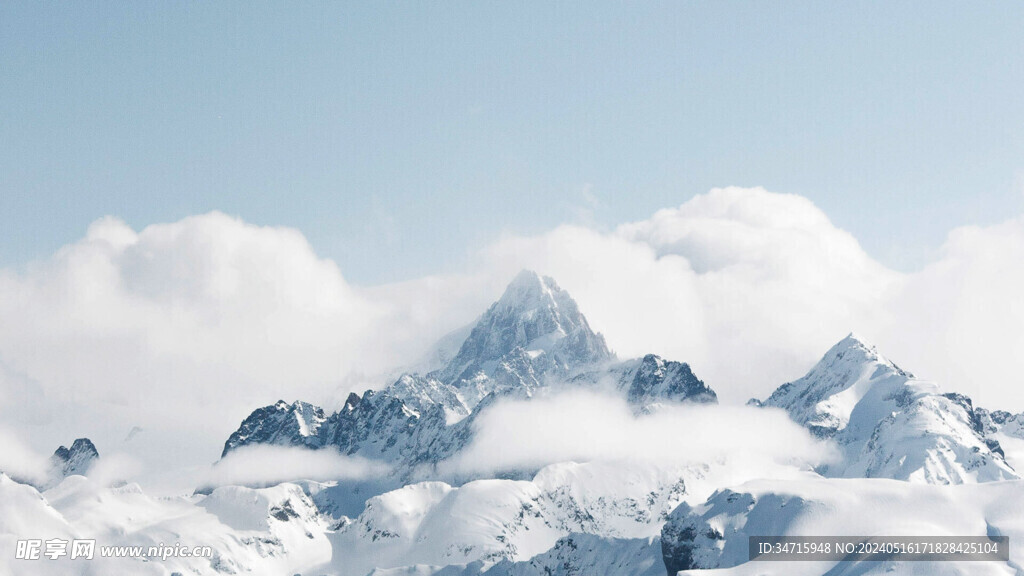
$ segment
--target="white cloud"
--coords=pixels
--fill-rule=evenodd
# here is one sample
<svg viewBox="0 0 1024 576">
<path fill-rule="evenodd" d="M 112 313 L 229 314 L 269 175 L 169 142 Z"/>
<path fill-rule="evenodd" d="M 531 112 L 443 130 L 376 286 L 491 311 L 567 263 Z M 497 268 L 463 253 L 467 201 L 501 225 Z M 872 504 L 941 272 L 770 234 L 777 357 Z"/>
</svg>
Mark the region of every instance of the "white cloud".
<svg viewBox="0 0 1024 576">
<path fill-rule="evenodd" d="M 985 227 L 970 226 L 958 228 L 950 233 L 938 260 L 911 276 L 902 291 L 888 303 L 893 322 L 885 327 L 883 347 L 915 373 L 937 381 L 947 389 L 954 389 L 971 394 L 976 403 L 991 408 L 1024 410 L 1024 388 L 1020 385 L 1024 372 L 1024 264 L 1024 218 L 1017 217 L 996 225 Z"/>
<path fill-rule="evenodd" d="M 9 363 L 51 389 L 67 391 L 79 389 L 93 399 L 116 403 L 134 400 L 161 406 L 161 410 L 201 406 L 224 398 L 217 381 L 246 382 L 250 399 L 283 385 L 300 386 L 342 372 L 347 358 L 329 353 L 347 348 L 355 333 L 378 320 L 379 312 L 358 298 L 332 262 L 317 258 L 301 235 L 294 230 L 256 227 L 214 212 L 175 223 L 150 226 L 138 234 L 110 217 L 93 223 L 85 239 L 61 250 L 51 260 L 32 266 L 24 276 L 7 273 L 0 277 L 0 290 L 5 295 L 0 310 L 8 329 L 0 329 L 0 349 Z M 355 326 L 356 330 L 334 330 L 339 325 Z"/>
<path fill-rule="evenodd" d="M 110 486 L 125 481 L 137 479 L 140 475 L 145 473 L 145 465 L 136 458 L 124 453 L 108 453 L 101 454 L 100 458 L 94 461 L 88 471 L 87 476 L 96 484 L 102 486 Z"/>
<path fill-rule="evenodd" d="M 505 277 L 526 266 L 555 277 L 577 300 L 593 326 L 604 332 L 610 345 L 624 358 L 651 352 L 691 363 L 696 373 L 714 387 L 725 402 L 741 402 L 750 397 L 764 397 L 780 384 L 800 376 L 834 343 L 853 330 L 875 341 L 885 354 L 921 376 L 936 379 L 946 389 L 969 393 L 982 405 L 1017 411 L 1024 409 L 1024 389 L 1013 382 L 1024 370 L 1024 356 L 1017 354 L 1024 344 L 1024 218 L 1015 218 L 994 226 L 960 228 L 952 231 L 937 261 L 909 275 L 888 269 L 866 254 L 852 235 L 834 226 L 823 212 L 805 198 L 756 189 L 723 188 L 696 197 L 677 208 L 661 210 L 647 220 L 622 225 L 611 234 L 565 225 L 540 236 L 506 238 L 485 250 L 490 275 Z"/>
<path fill-rule="evenodd" d="M 536 469 L 548 464 L 567 461 L 587 462 L 602 461 L 646 461 L 662 465 L 675 465 L 726 462 L 755 470 L 759 465 L 790 464 L 807 467 L 821 463 L 833 455 L 830 446 L 813 438 L 780 411 L 740 406 L 703 405 L 664 407 L 650 415 L 635 416 L 625 401 L 619 397 L 578 390 L 545 397 L 501 402 L 485 411 L 475 423 L 475 437 L 469 448 L 445 465 L 452 471 L 466 473 L 485 473 L 505 470 Z"/>
<path fill-rule="evenodd" d="M 151 226 L 137 232 L 113 217 L 96 221 L 82 240 L 67 246 L 45 261 L 31 263 L 24 271 L 0 270 L 0 393 L 5 421 L 26 428 L 37 449 L 48 450 L 79 436 L 91 436 L 101 452 L 124 449 L 150 464 L 173 466 L 214 460 L 224 439 L 251 410 L 283 398 L 324 402 L 385 383 L 384 371 L 422 353 L 434 339 L 474 317 L 477 299 L 456 297 L 478 285 L 455 278 L 428 278 L 389 287 L 366 289 L 350 286 L 333 261 L 318 257 L 300 232 L 293 229 L 255 226 L 217 212 Z M 121 443 L 134 425 L 148 431 L 123 447 Z"/>
<path fill-rule="evenodd" d="M 884 268 L 805 197 L 726 187 L 608 232 L 567 225 L 534 237 L 505 237 L 480 251 L 478 262 L 461 275 L 432 276 L 383 286 L 351 286 L 335 263 L 319 257 L 298 230 L 255 226 L 217 212 L 135 230 L 113 217 L 96 221 L 83 239 L 22 270 L 0 269 L 0 416 L 44 453 L 81 436 L 91 436 L 102 453 L 124 451 L 150 465 L 197 465 L 215 460 L 224 439 L 252 409 L 280 399 L 335 403 L 349 391 L 385 385 L 388 370 L 417 361 L 438 338 L 478 316 L 522 267 L 554 276 L 622 358 L 653 352 L 688 363 L 728 403 L 764 396 L 782 382 L 799 377 L 832 344 L 852 329 L 876 341 L 887 355 L 916 373 L 937 379 L 945 388 L 971 394 L 982 406 L 1024 410 L 1024 390 L 1016 381 L 1024 369 L 1024 332 L 1024 218 L 996 225 L 953 230 L 938 260 L 918 272 L 903 274 Z M 146 430 L 130 442 L 123 441 L 132 425 Z"/>
<path fill-rule="evenodd" d="M 302 448 L 262 445 L 252 445 L 236 449 L 207 470 L 198 485 L 203 486 L 245 485 L 273 485 L 288 481 L 305 480 L 325 481 L 330 480 L 355 480 L 381 476 L 387 472 L 387 468 L 381 464 L 358 457 L 344 456 L 331 449 L 313 450 Z"/>
<path fill-rule="evenodd" d="M 23 443 L 19 435 L 12 431 L 0 427 L 0 445 L 4 446 L 0 453 L 0 472 L 18 480 L 36 483 L 42 483 L 47 477 L 50 468 L 49 459 Z"/>
<path fill-rule="evenodd" d="M 833 226 L 825 215 L 805 198 L 753 189 L 715 189 L 676 208 L 659 211 L 650 220 L 622 225 L 613 233 L 603 234 L 577 227 L 562 227 L 540 237 L 507 239 L 490 249 L 493 260 L 505 263 L 505 274 L 517 267 L 534 267 L 554 277 L 575 296 L 593 325 L 604 332 L 611 346 L 624 357 L 653 352 L 688 362 L 728 401 L 745 401 L 799 375 L 832 344 L 853 329 L 869 333 L 883 311 L 878 308 L 884 297 L 899 285 L 903 277 L 873 261 L 851 235 Z"/>
</svg>

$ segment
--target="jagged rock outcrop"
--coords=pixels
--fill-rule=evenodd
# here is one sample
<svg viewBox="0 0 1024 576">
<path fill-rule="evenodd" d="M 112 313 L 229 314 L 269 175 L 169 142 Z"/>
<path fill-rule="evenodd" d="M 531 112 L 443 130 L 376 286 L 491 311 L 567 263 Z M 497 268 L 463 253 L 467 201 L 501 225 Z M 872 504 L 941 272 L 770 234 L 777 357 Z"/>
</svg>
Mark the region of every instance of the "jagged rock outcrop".
<svg viewBox="0 0 1024 576">
<path fill-rule="evenodd" d="M 90 470 L 99 458 L 99 453 L 90 439 L 86 438 L 81 438 L 74 440 L 70 447 L 59 446 L 50 458 L 50 468 L 46 479 L 40 488 L 45 489 L 57 485 L 65 478 L 72 475 L 87 475 Z"/>
<path fill-rule="evenodd" d="M 717 394 L 695 376 L 688 364 L 666 360 L 656 355 L 650 354 L 641 359 L 626 362 L 612 370 L 620 375 L 619 388 L 625 391 L 627 400 L 635 406 L 644 407 L 664 402 L 717 403 Z"/>
<path fill-rule="evenodd" d="M 974 410 L 978 425 L 985 435 L 992 435 L 1003 434 L 1011 438 L 1024 439 L 1024 413 L 1014 414 L 1001 410 L 989 411 L 983 408 L 975 407 Z"/>
<path fill-rule="evenodd" d="M 249 415 L 229 438 L 222 453 L 222 458 L 231 449 L 250 444 L 268 444 L 290 446 L 302 446 L 310 448 L 318 448 L 324 446 L 324 425 L 328 418 L 322 409 L 306 402 L 296 401 L 291 405 L 282 400 L 273 405 L 260 408 Z"/>
</svg>

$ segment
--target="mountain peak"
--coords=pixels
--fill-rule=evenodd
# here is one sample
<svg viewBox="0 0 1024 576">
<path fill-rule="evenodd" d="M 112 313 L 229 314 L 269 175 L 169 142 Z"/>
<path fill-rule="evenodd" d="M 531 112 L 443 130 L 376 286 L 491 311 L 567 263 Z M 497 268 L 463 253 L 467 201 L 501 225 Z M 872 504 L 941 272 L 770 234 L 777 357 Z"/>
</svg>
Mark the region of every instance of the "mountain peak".
<svg viewBox="0 0 1024 576">
<path fill-rule="evenodd" d="M 522 269 L 509 284 L 507 288 L 510 288 L 518 286 L 536 286 L 544 284 L 546 280 L 553 283 L 553 279 L 549 277 L 543 277 L 534 270 L 526 269 Z"/>
<path fill-rule="evenodd" d="M 804 377 L 781 386 L 765 401 L 755 404 L 785 409 L 793 420 L 817 436 L 834 440 L 844 457 L 817 470 L 827 476 L 878 477 L 943 484 L 1018 478 L 1017 474 L 1005 461 L 999 443 L 986 435 L 983 417 L 967 397 L 956 394 L 942 394 L 936 384 L 918 380 L 878 353 L 877 349 L 855 334 L 850 334 L 830 349 Z"/>
<path fill-rule="evenodd" d="M 902 376 L 913 378 L 913 374 L 903 370 L 893 362 L 878 352 L 877 347 L 855 332 L 851 332 L 831 348 L 816 365 L 814 370 L 834 368 L 840 365 L 860 365 L 872 363 L 877 363 L 882 365 Z"/>
<path fill-rule="evenodd" d="M 459 366 L 467 363 L 495 361 L 518 348 L 535 353 L 546 353 L 567 346 L 581 348 L 582 360 L 589 362 L 611 358 L 602 336 L 593 332 L 572 297 L 551 278 L 542 276 L 530 270 L 522 270 L 508 286 L 500 298 L 485 312 L 449 366 Z"/>
<path fill-rule="evenodd" d="M 877 347 L 855 332 L 852 332 L 832 346 L 825 355 L 824 359 L 838 354 L 843 355 L 847 353 L 852 352 L 866 358 L 878 356 Z"/>
<path fill-rule="evenodd" d="M 75 439 L 70 448 L 62 445 L 55 451 L 50 460 L 53 473 L 60 479 L 75 474 L 84 475 L 99 457 L 98 452 L 93 443 L 87 438 Z"/>
<path fill-rule="evenodd" d="M 887 390 L 902 390 L 905 383 L 913 379 L 913 375 L 901 369 L 897 365 L 878 353 L 877 349 L 855 333 L 851 333 L 830 348 L 817 364 L 802 378 L 781 386 L 766 400 L 754 404 L 785 409 L 793 420 L 806 427 L 818 436 L 830 437 L 848 425 L 854 407 L 877 386 L 882 386 Z"/>
<path fill-rule="evenodd" d="M 501 296 L 481 317 L 450 362 L 442 369 L 427 376 L 460 387 L 459 383 L 474 380 L 481 374 L 488 376 L 510 371 L 518 373 L 528 365 L 533 378 L 547 372 L 566 373 L 577 367 L 610 360 L 614 357 L 600 334 L 593 332 L 574 299 L 550 277 L 542 276 L 531 270 L 522 270 L 512 281 Z M 476 390 L 467 399 L 470 407 L 475 404 L 483 390 Z"/>
<path fill-rule="evenodd" d="M 525 311 L 533 310 L 546 306 L 558 306 L 557 299 L 562 295 L 572 301 L 568 297 L 551 277 L 543 276 L 531 270 L 523 269 L 506 288 L 503 294 L 496 304 L 500 308 L 516 308 Z"/>
</svg>

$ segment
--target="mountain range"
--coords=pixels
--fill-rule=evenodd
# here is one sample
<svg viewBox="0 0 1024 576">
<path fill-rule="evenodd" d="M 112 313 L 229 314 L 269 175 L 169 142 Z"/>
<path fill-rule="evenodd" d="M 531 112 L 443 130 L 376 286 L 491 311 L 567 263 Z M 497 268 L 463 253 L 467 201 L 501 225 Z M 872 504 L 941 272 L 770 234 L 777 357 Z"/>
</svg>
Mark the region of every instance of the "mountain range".
<svg viewBox="0 0 1024 576">
<path fill-rule="evenodd" d="M 388 463 L 404 480 L 431 473 L 438 463 L 453 456 L 473 439 L 473 422 L 500 398 L 530 398 L 537 394 L 568 387 L 611 390 L 623 397 L 639 412 L 650 411 L 665 403 L 716 403 L 717 394 L 696 377 L 688 365 L 652 355 L 620 362 L 607 346 L 602 335 L 594 332 L 574 301 L 553 279 L 523 270 L 477 322 L 453 358 L 441 368 L 426 374 L 404 374 L 386 388 L 350 395 L 341 410 L 328 415 L 323 409 L 302 401 L 281 402 L 255 410 L 226 441 L 222 456 L 247 445 L 260 444 L 336 449 L 345 455 L 358 455 Z"/>
<path fill-rule="evenodd" d="M 112 544 L 147 544 L 178 539 L 208 543 L 217 549 L 213 558 L 185 558 L 120 564 L 108 559 L 92 567 L 113 574 L 291 574 L 346 576 L 543 576 L 716 574 L 1023 574 L 1024 556 L 1014 548 L 1006 564 L 924 563 L 912 566 L 890 562 L 837 564 L 747 562 L 747 538 L 752 535 L 953 534 L 1024 536 L 1024 485 L 1012 447 L 1024 441 L 1024 415 L 976 407 L 969 398 L 913 376 L 854 333 L 839 341 L 803 376 L 740 408 L 748 414 L 774 414 L 831 455 L 819 461 L 748 462 L 726 453 L 697 462 L 623 458 L 545 463 L 519 469 L 457 475 L 444 467 L 472 447 L 484 418 L 505 401 L 528 403 L 567 391 L 590 391 L 616 397 L 641 424 L 664 415 L 713 410 L 718 396 L 685 363 L 650 354 L 621 361 L 590 326 L 574 299 L 551 278 L 524 270 L 464 335 L 462 342 L 435 371 L 404 374 L 383 387 L 352 395 L 333 413 L 305 401 L 281 401 L 254 410 L 225 441 L 221 463 L 244 449 L 268 446 L 334 451 L 382 465 L 383 476 L 364 482 L 300 479 L 271 486 L 210 485 L 180 497 L 152 498 L 130 482 L 109 486 L 87 476 L 99 453 L 86 438 L 53 455 L 54 481 L 33 487 L 0 474 L 0 542 L 13 544 L 10 535 L 40 532 L 49 537 L 93 536 Z M 663 436 L 642 439 L 686 453 L 699 438 Z M 84 573 L 78 565 L 58 562 L 40 565 L 42 574 Z M 0 558 L 0 573 L 16 573 L 20 566 Z"/>
</svg>

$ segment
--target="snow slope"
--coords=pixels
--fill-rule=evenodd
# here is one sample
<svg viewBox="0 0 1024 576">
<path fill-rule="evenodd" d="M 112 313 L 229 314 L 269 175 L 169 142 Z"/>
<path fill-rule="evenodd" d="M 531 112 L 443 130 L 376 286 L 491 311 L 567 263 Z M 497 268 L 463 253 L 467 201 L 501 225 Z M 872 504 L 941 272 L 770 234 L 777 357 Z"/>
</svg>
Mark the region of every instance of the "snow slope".
<svg viewBox="0 0 1024 576">
<path fill-rule="evenodd" d="M 843 452 L 842 461 L 821 469 L 825 475 L 840 477 L 882 477 L 936 484 L 954 484 L 1019 478 L 1018 474 L 1005 460 L 998 442 L 987 436 L 969 399 L 958 394 L 943 394 L 936 384 L 918 380 L 878 353 L 875 348 L 852 334 L 835 345 L 809 373 L 800 379 L 780 386 L 767 400 L 753 404 L 784 409 L 793 420 L 819 437 L 833 439 Z"/>
<path fill-rule="evenodd" d="M 683 504 L 671 514 L 662 532 L 663 557 L 670 573 L 716 576 L 767 575 L 928 574 L 985 575 L 1020 575 L 1024 552 L 1012 544 L 1024 536 L 1024 481 L 939 486 L 880 479 L 825 479 L 810 475 L 801 480 L 776 481 L 756 480 L 714 493 L 703 505 Z M 1010 536 L 1010 563 L 980 562 L 860 562 L 831 563 L 809 562 L 748 562 L 748 536 L 769 536 L 930 536 Z"/>
<path fill-rule="evenodd" d="M 374 568 L 462 565 L 480 561 L 487 566 L 505 560 L 518 563 L 550 550 L 560 539 L 576 532 L 602 537 L 631 539 L 656 537 L 667 514 L 679 504 L 686 493 L 684 475 L 698 472 L 647 465 L 563 463 L 546 467 L 530 481 L 492 479 L 473 481 L 456 488 L 440 482 L 417 483 L 371 498 L 362 514 L 330 536 L 336 559 L 327 571 L 340 576 L 361 576 Z"/>
<path fill-rule="evenodd" d="M 697 422 L 698 433 L 660 426 L 637 426 L 638 434 L 590 402 L 576 402 L 553 413 L 516 412 L 504 419 L 523 426 L 504 428 L 481 453 L 466 449 L 487 436 L 485 424 L 513 399 L 536 408 L 558 391 L 586 389 L 613 393 L 627 421 L 647 424 L 674 411 L 666 405 L 716 403 L 716 393 L 696 376 L 689 365 L 652 355 L 618 362 L 569 296 L 551 279 L 523 271 L 480 318 L 441 367 L 426 374 L 405 374 L 385 389 L 350 395 L 342 408 L 332 414 L 304 401 L 281 402 L 255 410 L 226 441 L 221 464 L 246 453 L 233 450 L 252 445 L 291 446 L 358 456 L 376 472 L 325 481 L 304 480 L 263 488 L 213 485 L 190 497 L 152 498 L 134 484 L 107 486 L 85 477 L 97 451 L 85 440 L 57 452 L 55 486 L 42 492 L 0 474 L 0 544 L 12 550 L 18 538 L 95 538 L 98 546 L 175 544 L 212 546 L 214 558 L 98 559 L 88 564 L 43 560 L 31 565 L 0 556 L 0 574 L 90 574 L 250 574 L 474 576 L 650 576 L 688 569 L 694 574 L 1023 574 L 1019 551 L 1007 565 L 775 564 L 746 562 L 748 535 L 994 534 L 1024 537 L 1024 486 L 1012 464 L 1024 461 L 1024 416 L 974 407 L 970 399 L 914 378 L 853 334 L 841 341 L 803 378 L 783 385 L 758 406 L 780 410 L 838 452 L 838 457 L 810 471 L 795 443 L 808 436 L 800 429 L 775 453 L 756 459 L 748 450 L 774 431 L 747 413 L 740 422 L 688 414 L 685 422 Z M 568 437 L 599 448 L 590 462 L 518 465 L 456 473 L 456 457 L 506 454 L 532 430 L 546 447 Z M 589 433 L 568 414 L 573 408 L 599 419 Z M 551 433 L 537 423 L 552 421 L 572 428 Z M 775 417 L 783 416 L 745 408 L 755 416 Z M 626 448 L 609 457 L 615 440 Z M 571 458 L 560 452 L 542 463 Z M 685 453 L 700 455 L 693 460 L 671 458 Z M 667 453 L 642 449 L 646 446 L 666 447 Z"/>
<path fill-rule="evenodd" d="M 376 567 L 378 574 L 530 574 L 549 569 L 558 574 L 601 574 L 603 562 L 611 562 L 622 574 L 661 573 L 658 538 L 668 514 L 684 501 L 696 506 L 721 486 L 762 477 L 803 479 L 803 473 L 790 466 L 724 462 L 696 466 L 637 461 L 563 463 L 546 466 L 529 481 L 494 479 L 472 481 L 457 488 L 437 481 L 414 484 L 371 498 L 362 514 L 350 521 L 344 519 L 336 533 L 330 535 L 336 559 L 322 571 L 340 576 L 361 575 Z M 600 552 L 596 555 L 580 550 L 580 545 Z M 569 561 L 570 572 L 557 567 Z M 589 565 L 591 571 L 577 571 Z"/>
<path fill-rule="evenodd" d="M 70 476 L 54 488 L 43 493 L 0 474 L 0 546 L 13 553 L 0 556 L 0 574 L 84 574 L 168 576 L 173 573 L 210 575 L 243 573 L 270 576 L 299 573 L 330 558 L 332 549 L 324 533 L 328 525 L 299 486 L 288 484 L 257 490 L 240 487 L 221 487 L 208 496 L 192 498 L 151 498 L 134 484 L 105 488 L 82 476 Z M 94 560 L 62 558 L 55 559 L 21 560 L 13 558 L 17 540 L 33 538 L 45 540 L 85 538 L 97 541 Z M 170 558 L 165 559 L 101 558 L 101 546 L 172 546 L 177 543 L 187 546 L 212 546 L 213 558 Z"/>
</svg>

